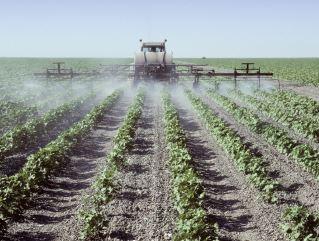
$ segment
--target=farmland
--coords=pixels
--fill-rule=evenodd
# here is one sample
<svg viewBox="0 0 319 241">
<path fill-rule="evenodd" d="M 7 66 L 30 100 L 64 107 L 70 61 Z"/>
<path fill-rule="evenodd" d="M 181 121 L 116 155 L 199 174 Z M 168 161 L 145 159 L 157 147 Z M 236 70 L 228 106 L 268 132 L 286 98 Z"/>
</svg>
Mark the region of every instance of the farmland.
<svg viewBox="0 0 319 241">
<path fill-rule="evenodd" d="M 275 78 L 282 80 L 280 91 L 276 81 L 264 81 L 259 90 L 254 79 L 241 79 L 235 89 L 232 81 L 225 79 L 204 80 L 194 89 L 190 80 L 183 80 L 174 85 L 156 82 L 141 83 L 134 87 L 127 78 L 105 77 L 76 77 L 72 79 L 51 79 L 36 77 L 31 74 L 43 70 L 51 63 L 60 59 L 38 59 L 0 58 L 0 65 L 0 226 L 1 240 L 170 240 L 178 241 L 191 240 L 275 241 L 280 240 L 292 241 L 319 240 L 319 87 L 319 59 L 252 59 L 265 70 L 275 72 Z M 133 59 L 62 59 L 66 64 L 84 72 L 99 65 L 112 63 L 129 64 Z M 240 64 L 243 59 L 176 59 L 181 62 L 208 64 L 217 69 L 230 69 Z"/>
<path fill-rule="evenodd" d="M 269 71 L 274 73 L 274 77 L 284 80 L 295 82 L 301 84 L 319 86 L 319 58 L 292 59 L 288 58 L 282 59 L 278 58 L 278 59 L 267 58 L 263 59 L 262 58 L 240 59 L 208 59 L 181 59 L 184 61 L 201 64 L 207 64 L 213 66 L 217 69 L 219 68 L 224 69 L 232 69 L 236 66 L 240 66 L 241 62 L 254 62 L 264 70 Z"/>
</svg>

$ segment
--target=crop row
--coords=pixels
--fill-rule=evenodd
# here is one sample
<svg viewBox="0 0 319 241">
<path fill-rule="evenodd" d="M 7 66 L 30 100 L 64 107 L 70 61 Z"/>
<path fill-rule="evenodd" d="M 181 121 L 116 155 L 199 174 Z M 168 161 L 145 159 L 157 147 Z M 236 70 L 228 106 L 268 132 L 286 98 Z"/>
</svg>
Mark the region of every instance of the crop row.
<svg viewBox="0 0 319 241">
<path fill-rule="evenodd" d="M 286 112 L 285 109 L 274 105 L 274 103 L 261 101 L 255 97 L 248 95 L 246 95 L 241 92 L 237 90 L 232 92 L 234 97 L 240 99 L 249 105 L 253 107 L 269 117 L 280 123 L 293 129 L 298 133 L 306 137 L 313 139 L 317 142 L 319 142 L 319 124 L 313 119 L 305 117 L 297 112 Z"/>
<path fill-rule="evenodd" d="M 19 172 L 12 176 L 8 177 L 4 177 L 0 179 L 0 231 L 5 231 L 6 227 L 7 219 L 21 212 L 25 206 L 32 198 L 33 194 L 39 187 L 42 183 L 46 181 L 55 169 L 60 165 L 68 160 L 68 155 L 72 149 L 91 129 L 96 123 L 100 121 L 106 111 L 117 101 L 121 94 L 121 91 L 116 91 L 108 97 L 99 105 L 95 107 L 80 121 L 74 124 L 68 129 L 62 133 L 55 139 L 34 154 L 29 156 L 25 165 Z"/>
<path fill-rule="evenodd" d="M 267 142 L 274 146 L 280 153 L 286 154 L 302 166 L 309 172 L 319 179 L 319 153 L 308 144 L 303 144 L 299 143 L 289 136 L 287 132 L 269 123 L 262 121 L 257 114 L 253 111 L 245 107 L 241 107 L 236 104 L 230 99 L 226 97 L 221 95 L 214 91 L 208 91 L 209 95 L 227 111 L 232 114 L 235 119 L 241 123 L 245 125 L 251 130 L 256 133 L 260 135 L 267 140 Z"/>
<path fill-rule="evenodd" d="M 217 225 L 208 223 L 206 211 L 201 206 L 205 195 L 203 189 L 200 179 L 194 170 L 191 165 L 192 158 L 187 149 L 186 144 L 186 137 L 180 125 L 177 111 L 171 100 L 169 93 L 164 93 L 162 99 L 164 107 L 164 120 L 166 141 L 169 154 L 169 163 L 172 176 L 172 186 L 174 207 L 178 214 L 177 223 L 175 233 L 173 240 L 218 240 L 218 229 Z"/>
<path fill-rule="evenodd" d="M 269 177 L 264 164 L 261 158 L 252 153 L 242 141 L 239 135 L 225 123 L 222 119 L 215 115 L 208 105 L 205 103 L 198 97 L 188 90 L 186 93 L 193 106 L 199 115 L 205 122 L 208 129 L 214 138 L 222 147 L 227 154 L 234 160 L 236 165 L 239 170 L 243 172 L 247 175 L 248 179 L 261 193 L 263 198 L 268 202 L 273 203 L 277 201 L 277 197 L 275 193 L 278 183 L 270 178 Z"/>
<path fill-rule="evenodd" d="M 316 101 L 306 96 L 300 95 L 292 91 L 282 90 L 278 90 L 270 92 L 264 91 L 259 90 L 258 92 L 257 90 L 257 95 L 263 97 L 263 100 L 268 101 L 266 102 L 271 103 L 275 106 L 279 106 L 275 108 L 281 108 L 290 113 L 295 113 L 301 115 L 306 115 L 310 118 L 317 118 L 318 120 L 319 108 L 319 103 Z"/>
<path fill-rule="evenodd" d="M 51 110 L 42 117 L 32 119 L 22 125 L 19 125 L 4 134 L 0 139 L 0 161 L 4 158 L 28 147 L 38 143 L 39 139 L 48 133 L 57 124 L 64 118 L 73 112 L 80 107 L 84 103 L 92 98 L 94 96 L 90 95 L 87 97 L 78 99 L 69 103 L 66 103 L 55 109 Z"/>
<path fill-rule="evenodd" d="M 35 107 L 28 107 L 23 104 L 19 102 L 4 101 L 0 101 L 0 127 L 1 133 L 2 133 L 7 130 L 9 129 L 7 128 L 13 127 L 17 125 L 25 123 L 28 119 L 36 117 L 38 114 L 37 108 Z"/>
<path fill-rule="evenodd" d="M 302 206 L 293 206 L 286 209 L 283 214 L 282 219 L 281 228 L 286 237 L 291 241 L 319 241 L 319 233 L 318 229 L 319 225 L 319 215 L 310 212 L 306 207 Z"/>
<path fill-rule="evenodd" d="M 9 113 L 13 110 L 16 110 L 28 112 L 36 112 L 36 108 L 31 106 L 29 110 L 22 102 L 5 101 L 3 100 L 1 101 L 0 102 L 0 111 L 1 115 L 5 115 Z"/>
<path fill-rule="evenodd" d="M 98 176 L 92 186 L 93 194 L 88 201 L 90 208 L 88 209 L 83 209 L 80 213 L 80 217 L 83 223 L 83 227 L 80 234 L 80 239 L 88 239 L 104 236 L 103 229 L 108 226 L 108 222 L 103 214 L 103 206 L 104 206 L 111 201 L 115 194 L 116 186 L 114 179 L 119 169 L 125 162 L 125 153 L 131 148 L 135 134 L 137 123 L 142 113 L 142 109 L 144 100 L 144 91 L 140 91 L 134 101 L 131 105 L 122 124 L 113 140 L 114 146 L 111 152 L 107 155 L 106 162 L 106 166 Z"/>
</svg>

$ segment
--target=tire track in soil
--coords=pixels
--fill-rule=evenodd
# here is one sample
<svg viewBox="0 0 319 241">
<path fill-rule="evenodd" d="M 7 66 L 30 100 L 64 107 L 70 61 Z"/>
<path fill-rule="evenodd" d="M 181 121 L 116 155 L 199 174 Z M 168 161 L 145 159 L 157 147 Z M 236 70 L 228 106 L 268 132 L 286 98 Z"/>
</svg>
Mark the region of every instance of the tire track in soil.
<svg viewBox="0 0 319 241">
<path fill-rule="evenodd" d="M 186 98 L 174 99 L 179 112 L 181 124 L 186 134 L 188 143 L 187 144 L 194 161 L 194 166 L 202 180 L 206 196 L 204 203 L 204 207 L 206 208 L 209 215 L 209 219 L 218 223 L 220 227 L 220 232 L 221 240 L 225 241 L 231 240 L 235 241 L 239 240 L 244 241 L 252 240 L 267 241 L 284 240 L 283 236 L 278 229 L 278 219 L 280 216 L 280 210 L 273 205 L 267 204 L 258 198 L 258 191 L 250 185 L 243 174 L 239 172 L 231 159 L 229 159 L 212 137 L 205 127 L 203 123 L 198 117 L 195 111 Z"/>
<path fill-rule="evenodd" d="M 209 97 L 202 95 L 203 98 L 206 102 L 218 116 L 225 120 L 241 137 L 244 141 L 253 151 L 261 156 L 267 165 L 270 175 L 273 179 L 277 180 L 281 185 L 278 192 L 279 196 L 280 206 L 276 205 L 283 211 L 287 206 L 289 204 L 303 204 L 315 211 L 319 209 L 319 204 L 317 201 L 319 198 L 319 192 L 318 194 L 319 185 L 312 175 L 302 170 L 293 160 L 289 160 L 287 156 L 280 153 L 272 146 L 266 142 L 263 138 L 252 132 L 243 125 L 239 123 L 220 106 Z"/>
<path fill-rule="evenodd" d="M 128 156 L 128 162 L 118 174 L 118 181 L 120 185 L 120 190 L 117 196 L 106 208 L 106 212 L 109 220 L 108 235 L 107 240 L 143 240 L 147 241 L 158 240 L 170 240 L 173 232 L 175 218 L 170 196 L 171 191 L 170 186 L 170 174 L 166 164 L 168 156 L 165 149 L 164 128 L 162 119 L 163 117 L 163 111 L 161 107 L 159 98 L 157 99 L 153 96 L 146 96 L 143 112 L 142 116 L 138 123 L 134 146 Z"/>
<path fill-rule="evenodd" d="M 112 140 L 116 133 L 118 128 L 123 121 L 129 105 L 133 98 L 125 95 L 105 114 L 104 118 L 97 126 L 76 148 L 73 152 L 70 157 L 69 163 L 56 173 L 43 189 L 41 193 L 34 198 L 34 202 L 31 207 L 22 214 L 22 219 L 9 224 L 9 233 L 4 240 L 25 241 L 33 241 L 42 240 L 40 241 L 63 240 L 67 241 L 74 240 L 78 240 L 79 232 L 79 221 L 77 218 L 77 214 L 83 204 L 83 197 L 91 193 L 90 186 L 99 170 L 105 165 L 105 161 L 106 153 L 112 149 Z"/>
</svg>

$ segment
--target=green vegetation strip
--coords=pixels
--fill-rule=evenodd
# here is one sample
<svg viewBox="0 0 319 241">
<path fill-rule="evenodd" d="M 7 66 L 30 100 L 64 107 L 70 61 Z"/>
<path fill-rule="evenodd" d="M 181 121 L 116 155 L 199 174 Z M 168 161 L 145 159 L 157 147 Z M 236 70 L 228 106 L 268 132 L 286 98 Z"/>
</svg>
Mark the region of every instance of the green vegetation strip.
<svg viewBox="0 0 319 241">
<path fill-rule="evenodd" d="M 38 113 L 37 108 L 35 107 L 29 107 L 20 102 L 4 101 L 0 101 L 0 128 L 1 132 L 5 131 L 12 127 L 17 125 L 21 125 L 27 121 L 28 119 L 37 117 Z"/>
<path fill-rule="evenodd" d="M 266 102 L 273 104 L 277 108 L 281 108 L 285 111 L 293 114 L 306 115 L 310 118 L 315 118 L 318 122 L 319 114 L 319 102 L 318 102 L 311 98 L 306 96 L 300 95 L 292 91 L 284 90 L 275 90 L 270 92 L 259 90 L 255 92 L 257 95 L 262 97 Z"/>
<path fill-rule="evenodd" d="M 77 109 L 87 101 L 93 97 L 93 95 L 89 95 L 88 97 L 78 99 L 69 103 L 66 103 L 55 109 L 51 110 L 42 117 L 32 119 L 22 125 L 17 126 L 3 135 L 0 139 L 0 160 L 6 157 L 37 143 L 41 137 L 54 128 L 54 126 L 60 122 L 64 118 L 73 112 Z"/>
<path fill-rule="evenodd" d="M 297 112 L 292 111 L 288 112 L 283 108 L 276 106 L 273 104 L 275 100 L 271 102 L 266 102 L 259 99 L 255 97 L 243 94 L 241 91 L 237 90 L 232 92 L 233 96 L 240 99 L 245 102 L 245 103 L 262 112 L 262 113 L 278 122 L 293 129 L 298 133 L 306 137 L 313 139 L 317 142 L 319 142 L 319 126 L 318 122 L 314 119 L 308 118 L 301 115 Z"/>
<path fill-rule="evenodd" d="M 95 181 L 92 186 L 93 194 L 88 200 L 90 208 L 84 209 L 80 212 L 80 218 L 84 224 L 80 234 L 80 238 L 86 240 L 99 237 L 101 238 L 105 235 L 104 228 L 108 226 L 108 221 L 103 213 L 103 207 L 112 200 L 116 192 L 115 176 L 119 169 L 125 162 L 124 158 L 126 153 L 132 146 L 135 134 L 137 123 L 142 113 L 142 109 L 144 100 L 144 91 L 140 91 L 139 93 L 130 107 L 122 125 L 113 140 L 114 146 L 112 150 L 108 155 L 106 159 L 107 164 Z"/>
<path fill-rule="evenodd" d="M 287 132 L 269 123 L 263 121 L 251 110 L 245 107 L 240 107 L 227 97 L 221 95 L 215 91 L 211 90 L 207 92 L 214 100 L 230 113 L 231 113 L 236 120 L 245 125 L 251 130 L 256 133 L 260 135 L 267 140 L 267 142 L 274 146 L 281 154 L 286 154 L 294 160 L 299 164 L 307 171 L 311 173 L 319 180 L 319 153 L 308 144 L 302 144 L 291 138 Z"/>
<path fill-rule="evenodd" d="M 54 140 L 34 154 L 28 157 L 25 165 L 19 172 L 12 176 L 6 177 L 0 179 L 0 233 L 6 230 L 7 219 L 21 212 L 26 205 L 32 198 L 34 192 L 38 189 L 41 184 L 46 181 L 56 168 L 68 160 L 68 155 L 76 144 L 89 133 L 92 127 L 99 122 L 104 115 L 105 111 L 112 107 L 119 98 L 121 94 L 121 91 L 116 91 L 108 97 L 99 105 L 95 107 L 80 121 L 76 123 L 70 128 L 62 133 Z"/>
<path fill-rule="evenodd" d="M 281 228 L 286 237 L 291 241 L 319 241 L 319 215 L 311 213 L 306 207 L 302 206 L 293 206 L 286 209 L 282 216 Z"/>
<path fill-rule="evenodd" d="M 201 206 L 204 198 L 204 192 L 200 180 L 191 165 L 191 157 L 186 146 L 186 138 L 179 122 L 179 117 L 168 93 L 164 93 L 162 99 L 164 107 L 164 118 L 166 141 L 169 154 L 169 164 L 172 175 L 173 195 L 174 206 L 178 213 L 178 217 L 175 234 L 173 239 L 174 241 L 191 240 L 219 240 L 217 235 L 218 229 L 217 224 L 212 224 L 208 223 L 206 212 Z"/>
<path fill-rule="evenodd" d="M 253 154 L 245 145 L 242 141 L 239 135 L 233 130 L 220 118 L 216 116 L 207 104 L 203 102 L 200 98 L 193 94 L 191 91 L 187 90 L 186 93 L 193 106 L 199 115 L 205 122 L 208 129 L 217 142 L 221 145 L 224 150 L 234 161 L 239 170 L 243 172 L 248 176 L 248 180 L 261 192 L 263 199 L 271 203 L 275 203 L 277 200 L 277 196 L 275 195 L 275 191 L 278 185 L 276 181 L 270 179 L 263 163 L 262 159 Z"/>
</svg>

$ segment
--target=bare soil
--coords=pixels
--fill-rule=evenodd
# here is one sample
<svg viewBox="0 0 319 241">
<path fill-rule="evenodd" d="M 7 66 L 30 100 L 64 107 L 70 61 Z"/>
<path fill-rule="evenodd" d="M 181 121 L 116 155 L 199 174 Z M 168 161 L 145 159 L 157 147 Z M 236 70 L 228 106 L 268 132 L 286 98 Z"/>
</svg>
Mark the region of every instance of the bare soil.
<svg viewBox="0 0 319 241">
<path fill-rule="evenodd" d="M 160 103 L 154 96 L 147 96 L 146 98 L 142 116 L 138 124 L 134 146 L 128 156 L 128 161 L 118 175 L 118 182 L 120 186 L 120 190 L 116 197 L 106 208 L 105 212 L 110 222 L 109 227 L 107 231 L 108 235 L 105 240 L 171 240 L 174 226 L 174 222 L 175 216 L 170 197 L 170 174 L 166 165 L 167 155 L 165 148 L 165 143 L 163 129 L 163 112 L 161 108 Z"/>
<path fill-rule="evenodd" d="M 77 240 L 79 232 L 79 221 L 77 218 L 77 214 L 83 203 L 83 198 L 91 191 L 90 187 L 98 171 L 102 168 L 107 152 L 111 150 L 112 146 L 112 139 L 123 120 L 131 100 L 130 97 L 124 96 L 112 109 L 105 114 L 104 118 L 95 129 L 91 132 L 89 136 L 82 141 L 73 152 L 68 163 L 43 187 L 42 192 L 35 196 L 34 201 L 30 208 L 23 213 L 20 219 L 9 224 L 9 232 L 7 236 L 2 239 L 6 240 L 25 241 L 48 240 Z"/>
</svg>

